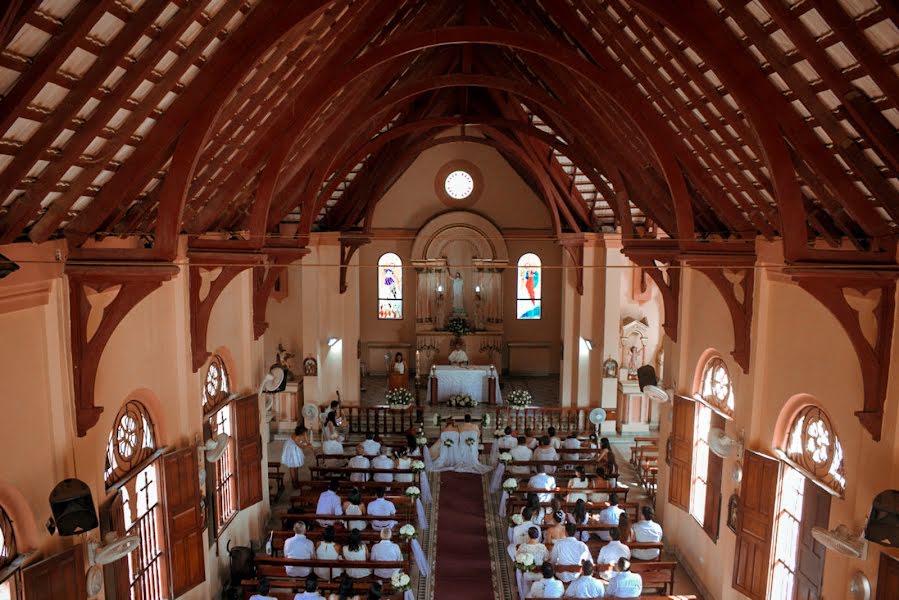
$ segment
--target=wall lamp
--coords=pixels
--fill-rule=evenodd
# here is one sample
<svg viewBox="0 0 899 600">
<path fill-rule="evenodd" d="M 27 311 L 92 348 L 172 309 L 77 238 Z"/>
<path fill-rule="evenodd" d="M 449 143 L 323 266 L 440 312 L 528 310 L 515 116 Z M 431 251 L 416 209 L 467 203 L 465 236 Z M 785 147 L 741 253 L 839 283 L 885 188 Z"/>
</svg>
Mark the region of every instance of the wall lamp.
<svg viewBox="0 0 899 600">
<path fill-rule="evenodd" d="M 593 349 L 593 341 L 590 339 L 584 339 L 584 342 L 586 347 L 588 351 L 592 351 Z"/>
<path fill-rule="evenodd" d="M 475 294 L 477 299 L 480 300 L 481 298 L 481 287 L 480 285 L 476 285 L 475 288 Z"/>
<path fill-rule="evenodd" d="M 438 301 L 442 301 L 444 296 L 444 287 L 442 284 L 438 284 L 437 288 L 436 289 Z"/>
<path fill-rule="evenodd" d="M 340 340 L 340 338 L 331 336 L 333 337 L 328 338 L 326 342 L 328 346 L 328 347 L 332 347 L 337 344 Z"/>
</svg>

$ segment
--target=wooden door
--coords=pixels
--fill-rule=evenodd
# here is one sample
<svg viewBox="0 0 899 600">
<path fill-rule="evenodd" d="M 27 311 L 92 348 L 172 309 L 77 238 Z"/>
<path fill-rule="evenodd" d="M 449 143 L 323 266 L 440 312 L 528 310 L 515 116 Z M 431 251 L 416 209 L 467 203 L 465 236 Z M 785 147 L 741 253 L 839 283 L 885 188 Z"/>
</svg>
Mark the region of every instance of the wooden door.
<svg viewBox="0 0 899 600">
<path fill-rule="evenodd" d="M 800 524 L 797 556 L 796 583 L 794 595 L 795 600 L 817 600 L 822 597 L 823 576 L 825 559 L 825 547 L 814 539 L 811 533 L 813 527 L 828 528 L 832 495 L 806 477 L 803 495 L 803 506 Z"/>
<path fill-rule="evenodd" d="M 879 567 L 875 600 L 895 600 L 899 594 L 899 559 L 890 556 L 882 552 L 879 563 Z"/>
<path fill-rule="evenodd" d="M 692 468 L 692 448 L 694 431 L 695 405 L 693 401 L 679 397 L 675 397 L 673 405 L 672 431 L 670 438 L 670 466 L 668 499 L 669 503 L 689 512 Z"/>
<path fill-rule="evenodd" d="M 262 444 L 260 430 L 260 413 L 257 394 L 237 400 L 234 405 L 237 456 L 236 458 L 238 501 L 238 509 L 244 509 L 262 501 L 263 476 L 262 461 Z"/>
<path fill-rule="evenodd" d="M 84 552 L 84 546 L 80 544 L 22 570 L 22 578 L 23 600 L 86 600 L 86 584 Z"/>
<path fill-rule="evenodd" d="M 178 597 L 205 581 L 205 559 L 202 533 L 204 522 L 200 504 L 199 482 L 197 460 L 197 451 L 193 448 L 186 448 L 169 453 L 163 457 L 164 488 L 166 523 L 167 548 L 169 553 L 169 568 L 172 597 Z"/>
<path fill-rule="evenodd" d="M 770 570 L 770 560 L 781 463 L 775 459 L 752 451 L 746 451 L 744 459 L 744 475 L 741 486 L 736 535 L 736 547 L 733 574 L 733 587 L 750 598 L 757 600 L 762 600 L 766 597 Z"/>
<path fill-rule="evenodd" d="M 126 556 L 103 567 L 104 575 L 105 596 L 107 600 L 128 600 L 130 596 L 129 567 L 128 561 L 130 557 Z M 101 536 L 105 537 L 108 532 L 115 532 L 121 537 L 126 536 L 123 500 L 121 490 L 119 490 L 100 507 L 100 522 Z"/>
</svg>

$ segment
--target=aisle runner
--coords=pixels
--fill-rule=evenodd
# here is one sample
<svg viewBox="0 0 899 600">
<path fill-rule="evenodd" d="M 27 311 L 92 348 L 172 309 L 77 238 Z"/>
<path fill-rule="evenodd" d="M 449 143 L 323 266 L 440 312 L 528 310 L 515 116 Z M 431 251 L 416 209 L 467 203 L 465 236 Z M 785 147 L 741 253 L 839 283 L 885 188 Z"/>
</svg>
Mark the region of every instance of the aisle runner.
<svg viewBox="0 0 899 600">
<path fill-rule="evenodd" d="M 489 549 L 483 501 L 482 479 L 479 475 L 442 472 L 441 477 L 441 493 L 438 505 L 437 546 L 434 600 L 494 600 Z"/>
</svg>

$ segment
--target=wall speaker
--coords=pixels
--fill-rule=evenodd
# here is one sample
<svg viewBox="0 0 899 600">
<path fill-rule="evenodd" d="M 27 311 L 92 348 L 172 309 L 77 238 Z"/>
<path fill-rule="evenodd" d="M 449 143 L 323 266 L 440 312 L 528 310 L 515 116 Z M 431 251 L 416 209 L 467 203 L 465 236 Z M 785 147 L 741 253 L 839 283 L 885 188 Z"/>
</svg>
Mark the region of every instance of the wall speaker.
<svg viewBox="0 0 899 600">
<path fill-rule="evenodd" d="M 873 501 L 864 535 L 867 540 L 889 547 L 899 547 L 899 490 L 886 490 L 877 495 Z"/>
<path fill-rule="evenodd" d="M 51 492 L 49 500 L 54 519 L 60 536 L 72 536 L 92 530 L 98 527 L 98 520 L 90 489 L 83 481 L 76 479 L 67 479 L 60 482 Z"/>
<path fill-rule="evenodd" d="M 650 385 L 657 386 L 658 384 L 657 376 L 653 366 L 649 365 L 645 365 L 637 368 L 637 374 L 640 390 L 642 391 L 645 386 Z"/>
</svg>

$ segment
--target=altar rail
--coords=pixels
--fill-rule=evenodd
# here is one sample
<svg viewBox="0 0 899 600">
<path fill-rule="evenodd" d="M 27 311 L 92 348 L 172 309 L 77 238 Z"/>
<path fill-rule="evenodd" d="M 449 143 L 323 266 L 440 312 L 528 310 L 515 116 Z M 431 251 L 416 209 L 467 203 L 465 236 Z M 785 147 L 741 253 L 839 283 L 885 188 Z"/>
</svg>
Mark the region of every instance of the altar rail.
<svg viewBox="0 0 899 600">
<path fill-rule="evenodd" d="M 522 432 L 526 429 L 531 429 L 541 433 L 551 426 L 556 428 L 557 433 L 561 438 L 564 434 L 573 433 L 591 433 L 594 428 L 589 422 L 588 417 L 590 412 L 594 407 L 577 407 L 547 408 L 531 407 L 519 409 L 506 406 L 495 409 L 495 422 L 503 425 L 512 427 L 516 432 Z M 606 421 L 616 421 L 616 409 L 606 409 Z"/>
<path fill-rule="evenodd" d="M 417 417 L 414 405 L 404 409 L 392 409 L 385 406 L 368 407 L 346 406 L 340 409 L 348 422 L 349 433 L 358 434 L 364 434 L 370 432 L 377 434 L 404 434 L 408 432 L 415 426 Z"/>
</svg>

